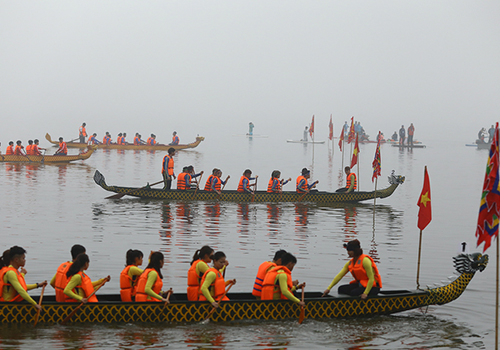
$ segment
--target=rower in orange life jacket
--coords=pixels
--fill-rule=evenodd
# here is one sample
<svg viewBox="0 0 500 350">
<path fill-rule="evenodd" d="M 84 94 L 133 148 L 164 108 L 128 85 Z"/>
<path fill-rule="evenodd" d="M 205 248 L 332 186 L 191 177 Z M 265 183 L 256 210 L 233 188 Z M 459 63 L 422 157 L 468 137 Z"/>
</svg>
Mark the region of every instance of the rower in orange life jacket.
<svg viewBox="0 0 500 350">
<path fill-rule="evenodd" d="M 153 146 L 157 144 L 156 139 L 156 135 L 152 134 L 151 133 L 151 137 L 148 138 L 146 144 L 149 145 Z"/>
<path fill-rule="evenodd" d="M 144 271 L 137 266 L 142 265 L 143 261 L 143 253 L 139 250 L 129 249 L 126 254 L 126 266 L 120 274 L 120 294 L 122 302 L 130 302 L 134 301 L 137 289 L 138 278 Z"/>
<path fill-rule="evenodd" d="M 66 276 L 69 280 L 64 290 L 65 298 L 64 302 L 76 302 L 78 301 L 83 303 L 92 302 L 99 302 L 95 294 L 93 294 L 96 288 L 104 284 L 110 280 L 110 276 L 105 277 L 93 282 L 84 272 L 84 271 L 88 269 L 90 262 L 88 255 L 82 252 L 71 265 L 66 273 Z"/>
<path fill-rule="evenodd" d="M 297 193 L 303 193 L 310 192 L 311 189 L 314 188 L 319 181 L 317 179 L 313 184 L 309 185 L 308 184 L 308 180 L 310 177 L 310 172 L 307 168 L 303 168 L 301 172 L 302 175 L 297 178 L 296 183 L 296 189 Z"/>
<path fill-rule="evenodd" d="M 363 251 L 358 240 L 353 240 L 344 245 L 351 259 L 344 266 L 324 292 L 324 296 L 328 294 L 333 287 L 350 271 L 354 279 L 347 285 L 343 285 L 338 288 L 339 294 L 344 294 L 352 296 L 359 296 L 363 299 L 365 299 L 369 296 L 373 296 L 377 295 L 382 287 L 381 277 L 377 267 L 373 260 L 370 256 L 363 254 Z"/>
<path fill-rule="evenodd" d="M 281 172 L 277 170 L 276 170 L 272 172 L 270 180 L 268 184 L 268 187 L 267 192 L 270 193 L 281 193 L 282 191 L 282 186 L 286 184 L 290 181 L 291 181 L 291 178 L 285 181 L 284 179 L 280 180 Z"/>
<path fill-rule="evenodd" d="M 64 142 L 62 137 L 60 137 L 59 140 L 59 147 L 57 151 L 56 151 L 54 155 L 67 155 L 67 146 L 65 142 Z"/>
<path fill-rule="evenodd" d="M 220 300 L 230 300 L 227 296 L 222 297 L 225 293 L 227 285 L 236 283 L 236 279 L 224 281 L 223 273 L 223 269 L 227 267 L 229 263 L 226 259 L 225 253 L 219 251 L 214 254 L 213 261 L 213 267 L 206 271 L 201 280 L 200 285 L 199 301 L 207 301 L 211 303 L 214 308 L 218 308 Z"/>
<path fill-rule="evenodd" d="M 24 146 L 22 146 L 22 142 L 19 140 L 17 141 L 16 142 L 16 146 L 14 150 L 14 155 L 25 155 L 24 148 Z"/>
<path fill-rule="evenodd" d="M 119 145 L 123 144 L 122 143 L 122 133 L 119 133 L 117 139 L 116 143 Z"/>
<path fill-rule="evenodd" d="M 47 150 L 44 148 L 39 147 L 39 140 L 35 138 L 34 143 L 32 150 L 32 154 L 35 155 L 42 155 L 40 151 L 41 150 Z"/>
<path fill-rule="evenodd" d="M 105 145 L 109 145 L 111 142 L 111 138 L 109 132 L 106 132 L 104 137 L 103 138 L 103 142 L 101 142 Z"/>
<path fill-rule="evenodd" d="M 163 286 L 161 270 L 164 264 L 164 255 L 160 252 L 155 252 L 151 254 L 149 264 L 139 278 L 137 285 L 135 302 L 168 302 L 168 300 L 159 295 L 162 294 L 161 290 Z"/>
<path fill-rule="evenodd" d="M 95 133 L 89 138 L 88 143 L 92 145 L 95 145 L 100 143 L 97 139 L 97 133 Z"/>
<path fill-rule="evenodd" d="M 163 190 L 170 190 L 171 188 L 172 178 L 175 179 L 176 177 L 174 173 L 174 161 L 173 157 L 175 154 L 175 149 L 173 148 L 169 148 L 168 153 L 168 154 L 164 156 L 162 164 L 162 174 L 164 181 L 164 186 Z"/>
<path fill-rule="evenodd" d="M 6 151 L 6 155 L 14 155 L 14 143 L 13 141 L 9 141 L 9 145 L 7 147 Z"/>
<path fill-rule="evenodd" d="M 204 275 L 210 268 L 208 265 L 212 260 L 213 255 L 214 251 L 211 247 L 207 246 L 203 246 L 202 248 L 196 251 L 194 255 L 189 269 L 187 275 L 188 278 L 187 297 L 189 301 L 198 301 L 199 299 L 201 280 Z"/>
<path fill-rule="evenodd" d="M 345 172 L 347 176 L 346 179 L 346 191 L 344 192 L 352 192 L 357 189 L 357 178 L 355 173 L 350 171 L 350 167 L 348 166 L 345 167 Z"/>
<path fill-rule="evenodd" d="M 281 265 L 274 268 L 267 272 L 264 279 L 261 296 L 261 300 L 272 300 L 287 299 L 293 302 L 297 303 L 301 306 L 305 306 L 305 303 L 301 301 L 292 294 L 297 289 L 305 287 L 305 282 L 299 285 L 297 281 L 292 280 L 291 272 L 292 272 L 297 260 L 291 253 L 285 253 L 281 259 Z"/>
<path fill-rule="evenodd" d="M 69 281 L 66 275 L 67 272 L 72 263 L 75 261 L 78 255 L 86 252 L 85 247 L 78 244 L 72 245 L 71 251 L 72 261 L 68 261 L 61 264 L 58 268 L 56 273 L 50 281 L 50 285 L 55 289 L 56 295 L 56 302 L 63 302 L 66 300 L 66 296 L 64 293 L 64 289 Z"/>
<path fill-rule="evenodd" d="M 178 145 L 180 140 L 179 139 L 178 135 L 177 137 L 177 132 L 175 131 L 174 130 L 173 135 L 172 142 L 168 145 Z"/>
<path fill-rule="evenodd" d="M 275 254 L 273 261 L 268 261 L 264 262 L 259 266 L 258 270 L 254 284 L 252 293 L 257 299 L 261 299 L 262 289 L 265 277 L 268 272 L 273 268 L 277 266 L 282 264 L 281 258 L 286 254 L 286 250 L 278 250 Z"/>
<path fill-rule="evenodd" d="M 229 174 L 227 177 L 225 181 L 221 180 L 222 172 L 220 169 L 214 168 L 212 172 L 212 173 L 207 180 L 204 190 L 207 191 L 213 191 L 218 193 L 219 195 L 221 192 L 221 185 L 225 185 L 230 177 Z"/>
<path fill-rule="evenodd" d="M 81 127 L 80 125 L 79 132 L 79 142 L 82 143 L 86 143 L 86 142 L 85 138 L 87 137 L 86 128 L 86 123 L 83 123 Z"/>
<path fill-rule="evenodd" d="M 177 176 L 177 189 L 180 190 L 186 190 L 191 189 L 191 180 L 199 176 L 203 175 L 203 171 L 197 174 L 194 174 L 194 167 L 190 165 L 191 166 L 188 166 L 183 168 L 183 172 Z"/>
<path fill-rule="evenodd" d="M 24 300 L 33 305 L 39 310 L 41 310 L 41 306 L 36 303 L 29 295 L 26 291 L 47 285 L 47 280 L 41 283 L 31 284 L 26 284 L 24 277 L 26 271 L 24 268 L 26 261 L 26 252 L 22 247 L 14 246 L 7 250 L 0 259 L 0 302 L 19 302 Z"/>
<path fill-rule="evenodd" d="M 144 143 L 141 139 L 141 137 L 139 133 L 136 133 L 134 139 L 134 145 L 140 145 Z"/>
<path fill-rule="evenodd" d="M 26 147 L 26 154 L 29 155 L 33 155 L 33 140 L 29 140 L 28 143 L 28 145 Z"/>
<path fill-rule="evenodd" d="M 254 178 L 251 177 L 252 172 L 250 169 L 246 169 L 240 179 L 237 190 L 238 192 L 255 193 L 249 188 L 256 185 L 255 184 L 250 184 L 249 181 L 259 178 L 257 176 Z"/>
</svg>

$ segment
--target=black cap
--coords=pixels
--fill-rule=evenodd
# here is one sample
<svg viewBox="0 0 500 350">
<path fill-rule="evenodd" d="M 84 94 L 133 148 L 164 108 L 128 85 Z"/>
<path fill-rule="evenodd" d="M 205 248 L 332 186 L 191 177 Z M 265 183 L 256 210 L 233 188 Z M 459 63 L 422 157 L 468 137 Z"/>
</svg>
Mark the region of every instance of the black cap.
<svg viewBox="0 0 500 350">
<path fill-rule="evenodd" d="M 360 249 L 360 242 L 357 240 L 351 240 L 353 241 L 349 241 L 346 245 L 346 243 L 344 243 L 344 249 L 345 247 L 347 251 L 354 251 L 356 249 Z"/>
<path fill-rule="evenodd" d="M 301 175 L 306 175 L 310 173 L 310 172 L 307 168 L 303 168 L 301 172 L 303 174 Z"/>
</svg>

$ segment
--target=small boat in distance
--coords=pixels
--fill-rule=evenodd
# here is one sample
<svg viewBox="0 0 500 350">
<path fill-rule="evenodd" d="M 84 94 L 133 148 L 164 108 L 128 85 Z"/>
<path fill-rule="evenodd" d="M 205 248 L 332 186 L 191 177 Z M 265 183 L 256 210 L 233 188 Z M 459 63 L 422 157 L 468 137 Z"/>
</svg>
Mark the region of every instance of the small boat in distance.
<svg viewBox="0 0 500 350">
<path fill-rule="evenodd" d="M 74 155 L 6 155 L 0 154 L 0 162 L 10 162 L 49 163 L 68 163 L 74 161 L 81 160 L 85 160 L 89 158 L 95 150 L 97 148 L 94 146 L 85 146 L 88 148 L 85 152 Z"/>
<path fill-rule="evenodd" d="M 292 143 L 309 144 L 323 144 L 326 142 L 324 141 L 312 141 L 296 140 L 287 140 L 286 139 L 287 143 Z"/>
</svg>

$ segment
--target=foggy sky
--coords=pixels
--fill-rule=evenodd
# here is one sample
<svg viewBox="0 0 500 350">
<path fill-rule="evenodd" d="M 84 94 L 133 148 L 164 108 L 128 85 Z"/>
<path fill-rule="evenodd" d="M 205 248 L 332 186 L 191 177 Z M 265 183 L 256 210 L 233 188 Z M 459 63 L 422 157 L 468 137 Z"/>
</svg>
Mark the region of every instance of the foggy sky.
<svg viewBox="0 0 500 350">
<path fill-rule="evenodd" d="M 191 142 L 197 134 L 220 140 L 235 133 L 245 134 L 250 120 L 256 125 L 255 133 L 277 137 L 298 139 L 312 115 L 316 116 L 317 139 L 326 139 L 329 116 L 333 114 L 336 135 L 345 120 L 353 116 L 363 124 L 367 133 L 374 136 L 380 129 L 388 136 L 403 124 L 415 123 L 417 139 L 452 136 L 464 143 L 473 141 L 480 127 L 488 127 L 500 118 L 500 25 L 500 1 L 126 1 L 1 1 L 0 5 L 0 138 L 3 152 L 8 140 L 42 138 L 47 131 L 54 137 L 76 138 L 79 125 L 85 120 L 89 132 L 97 132 L 102 139 L 104 131 L 110 131 L 115 140 L 117 132 L 140 133 L 144 136 L 155 133 L 160 141 L 169 141 L 173 130 L 179 133 L 182 143 Z"/>
</svg>

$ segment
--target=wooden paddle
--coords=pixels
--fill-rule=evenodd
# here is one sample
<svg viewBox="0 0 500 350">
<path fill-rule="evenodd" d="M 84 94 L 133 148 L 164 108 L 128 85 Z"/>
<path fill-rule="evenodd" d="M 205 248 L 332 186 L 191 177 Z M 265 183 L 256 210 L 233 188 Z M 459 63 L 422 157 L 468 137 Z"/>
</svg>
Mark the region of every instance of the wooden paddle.
<svg viewBox="0 0 500 350">
<path fill-rule="evenodd" d="M 301 309 L 299 317 L 299 323 L 300 325 L 303 321 L 305 317 L 305 306 L 301 306 Z M 303 286 L 302 289 L 302 294 L 301 301 L 304 302 L 305 288 L 305 286 Z"/>
<path fill-rule="evenodd" d="M 36 326 L 37 325 L 41 310 L 42 309 L 38 309 L 36 314 L 34 322 L 34 326 Z M 41 294 L 40 296 L 38 305 L 41 306 L 44 293 L 44 292 L 46 285 L 44 285 L 42 289 Z"/>
<path fill-rule="evenodd" d="M 231 282 L 230 283 L 224 294 L 221 297 L 218 302 L 219 303 L 219 307 L 223 299 L 227 294 L 231 288 L 233 284 L 235 283 Z M 215 306 L 210 312 L 204 321 L 205 322 L 207 322 L 210 318 L 212 314 L 216 311 L 216 310 Z"/>
<path fill-rule="evenodd" d="M 171 287 L 167 293 L 167 299 L 166 297 L 167 301 L 164 304 L 163 310 L 164 309 L 165 309 L 168 303 L 170 297 L 173 292 L 173 290 Z"/>
<path fill-rule="evenodd" d="M 76 313 L 79 309 L 83 307 L 85 303 L 82 302 L 82 303 L 73 310 L 61 323 L 61 325 L 65 325 Z M 107 281 L 106 280 L 100 284 L 88 297 L 85 297 L 88 299 L 94 295 Z"/>
<path fill-rule="evenodd" d="M 222 192 L 224 189 L 226 185 L 229 178 L 230 178 L 229 174 L 226 178 L 226 179 L 222 188 L 219 194 L 218 199 L 219 201 L 222 193 Z"/>
<path fill-rule="evenodd" d="M 203 174 L 201 174 L 200 177 L 199 182 L 198 180 L 196 181 L 197 185 L 196 189 L 195 190 L 194 194 L 192 198 L 192 200 L 194 200 L 197 192 L 199 188 L 199 183 L 200 185 Z"/>
<path fill-rule="evenodd" d="M 159 181 L 150 185 L 149 184 L 143 187 L 135 189 L 132 190 L 124 193 L 120 193 L 110 196 L 109 196 L 104 199 L 119 199 L 126 195 L 130 194 L 143 189 L 149 186 L 153 186 L 164 182 L 163 180 L 161 181 Z"/>
<path fill-rule="evenodd" d="M 310 189 L 306 191 L 298 200 L 298 202 L 302 201 L 303 198 L 309 193 L 310 193 Z M 311 189 L 315 187 L 314 186 L 319 182 L 317 181 L 316 181 L 313 183 L 313 187 L 312 185 Z"/>
</svg>

